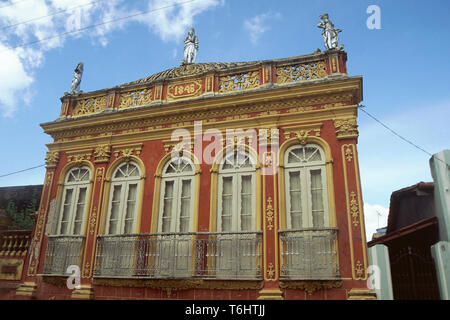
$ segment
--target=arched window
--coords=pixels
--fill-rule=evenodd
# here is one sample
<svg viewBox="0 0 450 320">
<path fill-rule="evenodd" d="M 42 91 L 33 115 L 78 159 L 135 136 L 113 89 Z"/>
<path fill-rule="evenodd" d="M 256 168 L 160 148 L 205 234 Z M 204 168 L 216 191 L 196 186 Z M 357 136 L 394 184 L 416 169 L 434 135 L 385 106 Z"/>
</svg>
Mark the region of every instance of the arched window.
<svg viewBox="0 0 450 320">
<path fill-rule="evenodd" d="M 132 162 L 126 162 L 118 167 L 113 174 L 111 182 L 111 188 L 109 200 L 108 217 L 106 228 L 106 234 L 129 234 L 134 233 L 136 227 L 137 209 L 137 203 L 140 186 L 141 174 L 138 165 Z"/>
<path fill-rule="evenodd" d="M 219 232 L 238 231 L 251 231 L 255 230 L 256 203 L 255 202 L 256 188 L 255 161 L 248 153 L 241 151 L 235 151 L 226 155 L 219 169 L 218 204 L 218 219 L 217 224 Z"/>
<path fill-rule="evenodd" d="M 165 165 L 162 172 L 160 206 L 160 210 L 158 228 L 158 232 L 188 232 L 192 231 L 193 221 L 194 195 L 194 181 L 195 171 L 191 160 L 184 157 L 179 157 L 172 160 Z"/>
<path fill-rule="evenodd" d="M 77 167 L 70 170 L 67 174 L 65 180 L 62 197 L 63 201 L 61 208 L 60 217 L 58 224 L 57 234 L 62 235 L 81 235 L 83 232 L 84 220 L 87 204 L 88 192 L 90 184 L 90 171 L 88 167 Z"/>
<path fill-rule="evenodd" d="M 317 145 L 310 144 L 303 146 L 299 145 L 295 145 L 286 150 L 285 157 L 286 208 L 287 224 L 288 229 L 313 228 L 322 228 L 329 227 L 327 186 L 325 164 L 325 156 L 323 150 Z"/>
</svg>

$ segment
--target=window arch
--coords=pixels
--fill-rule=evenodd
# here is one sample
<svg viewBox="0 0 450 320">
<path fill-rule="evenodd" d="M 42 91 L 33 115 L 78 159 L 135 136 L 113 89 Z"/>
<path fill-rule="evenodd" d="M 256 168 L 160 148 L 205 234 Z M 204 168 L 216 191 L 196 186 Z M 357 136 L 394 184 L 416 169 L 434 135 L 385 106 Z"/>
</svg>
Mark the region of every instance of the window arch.
<svg viewBox="0 0 450 320">
<path fill-rule="evenodd" d="M 186 157 L 176 157 L 167 162 L 163 168 L 162 173 L 159 211 L 158 232 L 190 232 L 193 228 L 195 178 L 195 169 L 191 160 Z"/>
<path fill-rule="evenodd" d="M 106 234 L 133 234 L 136 228 L 136 224 L 138 205 L 138 197 L 141 186 L 141 173 L 139 167 L 136 163 L 130 161 L 122 164 L 116 168 L 112 175 L 109 201 L 107 222 L 106 227 Z"/>
<path fill-rule="evenodd" d="M 286 215 L 287 225 L 288 229 L 317 228 L 324 228 L 329 227 L 327 180 L 325 165 L 325 155 L 323 150 L 320 146 L 313 144 L 305 145 L 294 145 L 288 148 L 284 155 L 285 179 Z"/>
<path fill-rule="evenodd" d="M 255 161 L 251 155 L 244 151 L 239 150 L 226 154 L 219 166 L 218 206 L 217 225 L 219 232 L 238 231 L 254 231 L 256 227 L 256 165 Z"/>
<path fill-rule="evenodd" d="M 58 220 L 57 234 L 62 235 L 81 235 L 83 232 L 84 218 L 86 210 L 90 184 L 90 168 L 82 166 L 84 167 L 77 167 L 73 168 L 66 174 L 62 196 L 63 202 L 61 208 L 59 222 Z"/>
</svg>

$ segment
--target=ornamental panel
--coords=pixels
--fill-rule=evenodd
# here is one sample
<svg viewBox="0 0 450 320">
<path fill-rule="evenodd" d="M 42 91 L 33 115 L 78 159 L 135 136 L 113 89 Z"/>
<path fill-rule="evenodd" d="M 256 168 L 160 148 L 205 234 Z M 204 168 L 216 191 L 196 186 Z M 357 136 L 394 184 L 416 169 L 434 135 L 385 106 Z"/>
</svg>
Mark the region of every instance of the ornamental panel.
<svg viewBox="0 0 450 320">
<path fill-rule="evenodd" d="M 325 62 L 323 61 L 319 61 L 317 62 L 280 66 L 276 68 L 277 80 L 277 84 L 292 83 L 302 81 L 313 80 L 323 78 L 327 76 Z"/>
<path fill-rule="evenodd" d="M 91 98 L 81 99 L 74 102 L 74 106 L 72 114 L 72 117 L 78 117 L 93 114 L 98 113 L 105 109 L 107 104 L 107 98 L 105 94 L 104 96 L 90 97 Z"/>
<path fill-rule="evenodd" d="M 227 93 L 257 88 L 259 87 L 261 83 L 259 71 L 248 71 L 250 72 L 245 72 L 237 74 L 219 77 L 219 93 Z"/>
</svg>

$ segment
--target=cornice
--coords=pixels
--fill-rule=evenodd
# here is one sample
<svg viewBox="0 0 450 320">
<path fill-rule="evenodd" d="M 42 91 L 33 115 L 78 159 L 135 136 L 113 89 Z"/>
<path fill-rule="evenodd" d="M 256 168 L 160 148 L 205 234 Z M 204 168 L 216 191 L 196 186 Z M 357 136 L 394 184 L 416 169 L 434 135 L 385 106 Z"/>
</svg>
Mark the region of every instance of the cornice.
<svg viewBox="0 0 450 320">
<path fill-rule="evenodd" d="M 179 122 L 180 118 L 193 119 L 200 119 L 203 112 L 204 118 L 225 116 L 235 114 L 237 109 L 242 110 L 246 107 L 260 106 L 252 109 L 264 110 L 264 105 L 269 109 L 277 109 L 276 104 L 280 104 L 295 100 L 300 105 L 311 104 L 309 105 L 331 102 L 334 96 L 347 94 L 351 104 L 356 104 L 361 101 L 362 77 L 351 77 L 343 79 L 338 79 L 324 83 L 318 82 L 299 85 L 293 85 L 283 86 L 273 85 L 270 89 L 249 91 L 244 94 L 235 94 L 224 96 L 216 96 L 200 98 L 194 100 L 175 102 L 165 104 L 98 114 L 90 116 L 51 122 L 40 124 L 44 131 L 54 137 L 63 136 L 67 137 L 80 135 L 82 131 L 86 133 L 98 133 L 129 128 L 130 123 L 137 121 L 150 120 L 147 122 L 166 124 L 171 121 Z M 185 117 L 190 114 L 194 116 Z"/>
</svg>

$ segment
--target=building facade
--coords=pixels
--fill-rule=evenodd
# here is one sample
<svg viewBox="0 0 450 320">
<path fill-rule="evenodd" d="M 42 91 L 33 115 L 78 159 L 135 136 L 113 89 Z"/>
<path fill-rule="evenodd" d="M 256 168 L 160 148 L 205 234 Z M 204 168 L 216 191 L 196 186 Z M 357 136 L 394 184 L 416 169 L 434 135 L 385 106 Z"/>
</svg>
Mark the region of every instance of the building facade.
<svg viewBox="0 0 450 320">
<path fill-rule="evenodd" d="M 347 53 L 336 49 L 284 59 L 237 63 L 201 63 L 185 64 L 131 83 L 89 93 L 69 94 L 63 96 L 60 116 L 57 120 L 40 125 L 53 139 L 46 157 L 47 169 L 37 220 L 23 272 L 23 282 L 13 298 L 62 299 L 76 298 L 92 299 L 372 299 L 374 294 L 366 285 L 368 263 L 357 149 L 357 110 L 362 97 L 362 77 L 348 77 L 346 65 Z M 67 279 L 72 273 L 80 278 L 80 285 L 73 289 L 68 288 Z"/>
</svg>

